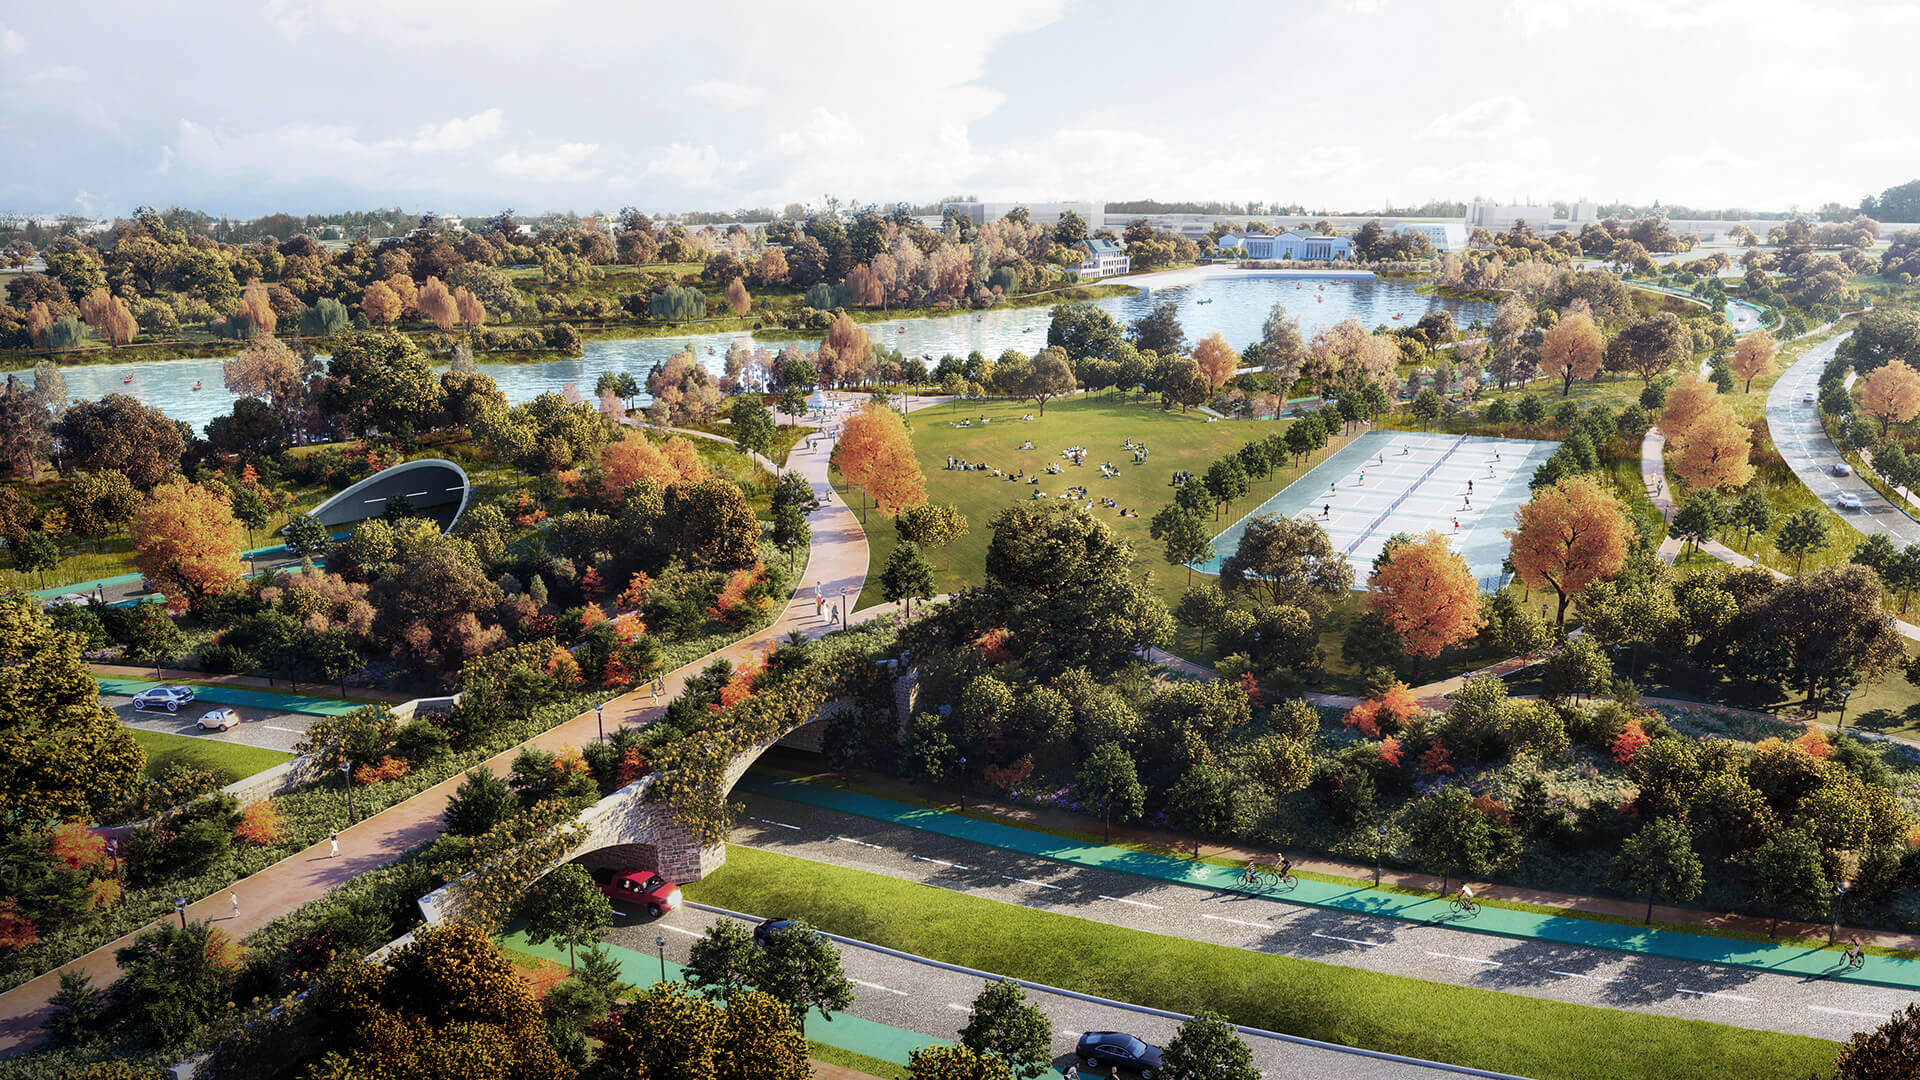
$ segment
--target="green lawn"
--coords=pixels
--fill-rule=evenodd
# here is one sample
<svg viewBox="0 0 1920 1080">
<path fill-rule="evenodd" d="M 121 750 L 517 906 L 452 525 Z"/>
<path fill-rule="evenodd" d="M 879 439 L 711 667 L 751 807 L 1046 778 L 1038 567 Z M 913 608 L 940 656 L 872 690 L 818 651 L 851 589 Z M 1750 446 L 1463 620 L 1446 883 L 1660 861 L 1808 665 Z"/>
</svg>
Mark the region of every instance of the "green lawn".
<svg viewBox="0 0 1920 1080">
<path fill-rule="evenodd" d="M 1835 1044 L 1821 1040 L 1558 1002 L 1387 975 L 1137 931 L 732 845 L 724 869 L 685 889 L 690 899 L 749 913 L 777 912 L 840 934 L 953 963 L 1185 1014 L 1211 1007 L 1238 1023 L 1338 1043 L 1549 1080 L 1681 1080 L 1729 1077 L 1800 1080 L 1830 1065 Z"/>
<path fill-rule="evenodd" d="M 280 751 L 249 746 L 225 741 L 219 736 L 195 737 L 136 729 L 129 731 L 147 754 L 146 776 L 157 779 L 174 765 L 213 770 L 222 777 L 222 783 L 230 783 L 281 764 L 292 756 Z"/>
</svg>

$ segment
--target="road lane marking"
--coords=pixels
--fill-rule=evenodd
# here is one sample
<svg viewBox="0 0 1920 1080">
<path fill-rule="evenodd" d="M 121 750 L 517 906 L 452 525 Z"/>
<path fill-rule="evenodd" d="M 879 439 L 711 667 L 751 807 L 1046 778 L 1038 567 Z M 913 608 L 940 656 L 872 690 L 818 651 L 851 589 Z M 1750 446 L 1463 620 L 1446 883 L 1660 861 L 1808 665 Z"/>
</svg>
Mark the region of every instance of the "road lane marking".
<svg viewBox="0 0 1920 1080">
<path fill-rule="evenodd" d="M 1440 952 L 1426 951 L 1427 956 L 1452 959 L 1495 967 L 1504 966 L 1502 962 L 1488 960 Z"/>
<path fill-rule="evenodd" d="M 836 835 L 833 839 L 847 842 L 866 847 L 877 849 L 884 849 L 882 845 L 872 843 L 844 836 Z"/>
<path fill-rule="evenodd" d="M 803 831 L 797 826 L 768 819 L 757 817 L 753 817 L 752 820 L 794 831 Z"/>
<path fill-rule="evenodd" d="M 1080 1032 L 1062 1029 L 1061 1034 L 1065 1035 L 1070 1038 L 1077 1039 L 1081 1037 L 1083 1033 Z"/>
<path fill-rule="evenodd" d="M 969 1006 L 949 1002 L 945 1005 L 950 1009 L 962 1012 L 970 1012 L 971 1010 Z"/>
<path fill-rule="evenodd" d="M 1261 929 L 1270 929 L 1267 924 L 1225 917 L 1203 914 L 1201 918 L 1217 921 L 1221 921 L 1243 926 Z"/>
<path fill-rule="evenodd" d="M 1602 977 L 1552 969 L 1548 969 L 1551 974 L 1593 981 L 1608 982 L 1608 983 L 1622 981 L 1620 978 Z"/>
<path fill-rule="evenodd" d="M 1720 992 L 1698 990 L 1675 986 L 1675 990 L 1680 993 L 1698 996 L 1709 996 L 1741 1001 L 1752 1002 L 1756 999 L 1735 994 Z"/>
<path fill-rule="evenodd" d="M 882 985 L 857 979 L 851 979 L 849 980 L 857 985 L 872 989 L 890 993 L 905 997 L 911 995 L 906 992 L 887 987 Z"/>
<path fill-rule="evenodd" d="M 1346 938 L 1314 931 L 1311 936 L 1360 946 L 1373 947 L 1381 947 L 1384 943 L 1368 940 Z"/>
<path fill-rule="evenodd" d="M 662 924 L 658 924 L 661 929 L 683 934 L 690 937 L 700 938 L 703 935 L 701 933 L 674 926 Z M 620 913 L 616 909 L 616 914 Z"/>
<path fill-rule="evenodd" d="M 1063 887 L 1038 881 L 1005 875 L 1000 875 L 1003 879 L 1057 891 L 1061 891 Z"/>
<path fill-rule="evenodd" d="M 1847 1010 L 1837 1008 L 1813 1005 L 1807 1007 L 1811 1010 L 1824 1013 L 1874 1019 L 1881 1019 L 1888 1015 L 1884 1013 L 1875 1013 Z"/>
<path fill-rule="evenodd" d="M 1161 910 L 1161 906 L 1148 903 L 1117 897 L 1100 894 L 1101 899 L 1109 900 L 1121 903 L 1154 910 Z"/>
<path fill-rule="evenodd" d="M 284 732 L 298 734 L 306 734 L 302 729 L 295 729 L 263 723 L 261 726 L 266 730 Z"/>
<path fill-rule="evenodd" d="M 910 856 L 913 860 L 923 861 L 940 865 L 959 870 L 974 870 L 975 868 L 947 861 L 915 854 Z"/>
</svg>

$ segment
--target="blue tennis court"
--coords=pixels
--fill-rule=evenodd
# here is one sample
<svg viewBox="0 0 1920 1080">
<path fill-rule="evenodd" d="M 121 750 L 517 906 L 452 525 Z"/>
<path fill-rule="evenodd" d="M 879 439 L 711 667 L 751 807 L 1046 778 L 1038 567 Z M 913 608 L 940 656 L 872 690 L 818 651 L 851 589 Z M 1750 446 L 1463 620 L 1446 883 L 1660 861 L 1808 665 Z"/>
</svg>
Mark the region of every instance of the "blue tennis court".
<svg viewBox="0 0 1920 1080">
<path fill-rule="evenodd" d="M 1318 522 L 1354 568 L 1356 586 L 1363 587 L 1374 558 L 1393 534 L 1438 531 L 1463 555 L 1484 590 L 1497 587 L 1509 545 L 1503 531 L 1513 527 L 1515 511 L 1529 496 L 1528 484 L 1536 470 L 1560 444 L 1556 442 L 1396 431 L 1374 431 L 1363 434 L 1213 538 L 1214 558 L 1192 568 L 1213 575 L 1237 546 L 1249 520 L 1271 513 Z"/>
</svg>

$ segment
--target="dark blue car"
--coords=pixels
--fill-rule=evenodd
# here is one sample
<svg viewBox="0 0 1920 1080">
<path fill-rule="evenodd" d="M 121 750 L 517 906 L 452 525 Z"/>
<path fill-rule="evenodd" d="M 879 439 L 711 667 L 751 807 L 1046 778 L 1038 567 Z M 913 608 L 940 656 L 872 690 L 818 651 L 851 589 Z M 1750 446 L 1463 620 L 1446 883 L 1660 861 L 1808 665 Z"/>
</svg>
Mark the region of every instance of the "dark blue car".
<svg viewBox="0 0 1920 1080">
<path fill-rule="evenodd" d="M 1089 1032 L 1081 1035 L 1077 1045 L 1077 1054 L 1086 1068 L 1092 1069 L 1116 1066 L 1139 1073 L 1143 1080 L 1152 1080 L 1161 1065 L 1162 1050 L 1125 1033 L 1115 1032 Z"/>
</svg>

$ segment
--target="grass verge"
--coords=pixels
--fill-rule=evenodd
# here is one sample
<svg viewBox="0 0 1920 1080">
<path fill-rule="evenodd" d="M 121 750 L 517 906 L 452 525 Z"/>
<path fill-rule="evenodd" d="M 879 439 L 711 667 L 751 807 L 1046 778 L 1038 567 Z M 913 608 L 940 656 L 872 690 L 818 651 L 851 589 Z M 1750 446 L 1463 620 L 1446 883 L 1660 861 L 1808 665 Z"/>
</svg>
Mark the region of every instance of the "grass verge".
<svg viewBox="0 0 1920 1080">
<path fill-rule="evenodd" d="M 212 771 L 222 778 L 222 784 L 230 783 L 284 763 L 292 756 L 280 751 L 211 739 L 138 729 L 128 729 L 147 755 L 145 775 L 150 779 L 158 779 L 172 766 L 179 765 Z"/>
<path fill-rule="evenodd" d="M 817 1042 L 809 1041 L 809 1054 L 814 1060 L 838 1066 L 885 1080 L 908 1080 L 908 1071 L 903 1065 Z"/>
<path fill-rule="evenodd" d="M 1835 1045 L 1824 1040 L 1544 1000 L 1363 971 L 1121 928 L 732 845 L 725 869 L 685 889 L 694 900 L 748 912 L 779 912 L 833 932 L 928 957 L 1184 1014 L 1211 1007 L 1239 1023 L 1332 1042 L 1549 1080 L 1716 1080 L 1729 1076 L 1799 1080 L 1830 1065 Z"/>
</svg>

